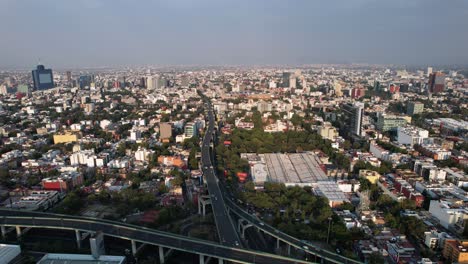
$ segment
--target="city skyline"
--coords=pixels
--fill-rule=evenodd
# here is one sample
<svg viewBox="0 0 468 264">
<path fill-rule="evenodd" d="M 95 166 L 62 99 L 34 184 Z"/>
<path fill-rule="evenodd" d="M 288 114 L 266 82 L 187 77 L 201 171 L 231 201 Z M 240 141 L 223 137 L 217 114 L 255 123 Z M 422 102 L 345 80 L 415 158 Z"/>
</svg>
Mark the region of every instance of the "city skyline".
<svg viewBox="0 0 468 264">
<path fill-rule="evenodd" d="M 104 67 L 147 65 L 283 65 L 365 63 L 373 64 L 434 65 L 467 64 L 468 58 L 464 49 L 468 44 L 468 34 L 463 34 L 468 24 L 468 1 L 389 1 L 383 2 L 371 0 L 347 1 L 256 1 L 252 3 L 247 1 L 141 1 L 136 4 L 131 1 L 92 0 L 71 2 L 54 1 L 15 1 L 7 0 L 0 3 L 0 23 L 8 26 L 0 28 L 0 33 L 8 39 L 0 44 L 0 68 L 32 68 L 40 59 L 44 64 L 59 68 Z"/>
</svg>

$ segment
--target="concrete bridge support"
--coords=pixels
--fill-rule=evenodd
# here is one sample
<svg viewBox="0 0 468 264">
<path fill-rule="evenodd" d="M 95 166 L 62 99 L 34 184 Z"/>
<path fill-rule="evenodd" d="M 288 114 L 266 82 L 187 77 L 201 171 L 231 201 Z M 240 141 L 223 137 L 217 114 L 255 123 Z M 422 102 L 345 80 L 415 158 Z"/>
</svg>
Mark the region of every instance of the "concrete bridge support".
<svg viewBox="0 0 468 264">
<path fill-rule="evenodd" d="M 241 238 L 244 239 L 245 239 L 245 230 L 248 228 L 253 226 L 252 224 L 248 222 L 243 219 L 239 219 L 238 222 L 238 232 L 241 233 Z"/>
<path fill-rule="evenodd" d="M 21 237 L 22 233 L 21 231 L 21 227 L 19 226 L 14 227 L 16 228 L 16 234 L 18 238 Z"/>
<path fill-rule="evenodd" d="M 204 217 L 206 214 L 206 207 L 207 205 L 211 205 L 211 200 L 209 196 L 203 195 L 205 196 L 199 196 L 198 199 L 198 214 L 202 214 Z"/>
<path fill-rule="evenodd" d="M 77 248 L 80 249 L 81 249 L 81 235 L 79 230 L 75 230 L 75 235 L 77 244 Z"/>
</svg>

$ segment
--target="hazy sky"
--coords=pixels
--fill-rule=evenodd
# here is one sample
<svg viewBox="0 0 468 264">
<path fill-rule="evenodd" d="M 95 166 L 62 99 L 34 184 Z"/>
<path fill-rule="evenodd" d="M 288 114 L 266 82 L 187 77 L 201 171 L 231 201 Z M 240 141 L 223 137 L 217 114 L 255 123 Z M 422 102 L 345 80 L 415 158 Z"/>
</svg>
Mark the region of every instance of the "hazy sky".
<svg viewBox="0 0 468 264">
<path fill-rule="evenodd" d="M 235 64 L 297 64 L 324 63 L 431 64 L 468 64 L 468 0 L 0 0 L 0 67 L 33 67 L 38 60 L 51 67 L 78 67 L 89 66 L 210 64 L 214 65 Z"/>
</svg>

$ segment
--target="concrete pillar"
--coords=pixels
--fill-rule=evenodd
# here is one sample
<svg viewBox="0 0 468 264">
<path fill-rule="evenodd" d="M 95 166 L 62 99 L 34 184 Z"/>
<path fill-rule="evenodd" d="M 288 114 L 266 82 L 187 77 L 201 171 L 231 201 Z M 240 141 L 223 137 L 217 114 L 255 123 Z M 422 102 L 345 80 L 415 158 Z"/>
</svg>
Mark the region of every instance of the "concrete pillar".
<svg viewBox="0 0 468 264">
<path fill-rule="evenodd" d="M 158 247 L 159 252 L 159 256 L 160 264 L 164 264 L 165 263 L 164 248 L 161 246 Z"/>
<path fill-rule="evenodd" d="M 201 212 L 201 198 L 199 195 L 198 200 L 198 213 L 200 216 Z"/>
<path fill-rule="evenodd" d="M 203 205 L 203 216 L 207 215 L 206 214 L 206 204 L 205 203 L 201 204 Z"/>
<path fill-rule="evenodd" d="M 240 233 L 242 230 L 242 223 L 243 219 L 238 219 L 238 232 Z"/>
<path fill-rule="evenodd" d="M 135 256 L 137 252 L 136 241 L 132 240 L 131 241 L 132 255 Z"/>
<path fill-rule="evenodd" d="M 6 229 L 6 227 L 5 226 L 1 226 L 1 234 L 3 238 L 5 238 L 7 234 Z"/>
<path fill-rule="evenodd" d="M 79 230 L 75 230 L 75 235 L 77 244 L 77 248 L 80 249 L 81 249 L 81 237 L 80 232 Z"/>
<path fill-rule="evenodd" d="M 199 264 L 205 264 L 204 259 L 204 255 L 200 254 L 199 255 Z"/>
<path fill-rule="evenodd" d="M 281 239 L 277 238 L 276 248 L 279 249 L 280 247 L 280 240 Z"/>
<path fill-rule="evenodd" d="M 219 258 L 218 260 L 218 264 L 223 264 L 224 263 L 223 259 Z"/>
<path fill-rule="evenodd" d="M 291 254 L 291 245 L 289 244 L 287 244 L 287 255 L 290 256 Z"/>
<path fill-rule="evenodd" d="M 16 231 L 17 237 L 20 237 L 22 233 L 21 232 L 21 227 L 20 226 L 16 226 Z"/>
</svg>

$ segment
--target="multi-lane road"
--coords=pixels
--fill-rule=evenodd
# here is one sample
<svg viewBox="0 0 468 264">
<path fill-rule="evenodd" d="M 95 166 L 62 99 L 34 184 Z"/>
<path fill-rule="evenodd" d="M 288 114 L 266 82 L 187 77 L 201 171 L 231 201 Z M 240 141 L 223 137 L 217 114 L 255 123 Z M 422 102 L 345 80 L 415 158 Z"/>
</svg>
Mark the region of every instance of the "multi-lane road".
<svg viewBox="0 0 468 264">
<path fill-rule="evenodd" d="M 213 167 L 211 166 L 210 145 L 212 139 L 214 127 L 214 117 L 212 108 L 210 102 L 207 103 L 209 124 L 203 141 L 202 156 L 202 162 L 204 167 L 204 171 L 210 195 L 215 195 L 214 200 L 212 196 L 213 207 L 216 223 L 220 236 L 223 236 L 223 244 L 232 246 L 233 244 L 226 241 L 238 241 L 238 235 L 234 227 L 230 222 L 230 218 L 227 212 L 228 207 L 233 213 L 249 222 L 258 229 L 292 246 L 314 255 L 318 256 L 323 259 L 333 263 L 360 263 L 362 262 L 347 258 L 339 254 L 316 247 L 306 242 L 293 237 L 282 232 L 275 228 L 264 223 L 238 206 L 232 197 L 224 196 L 227 192 L 221 193 L 219 182 L 216 177 Z M 231 239 L 233 240 L 226 240 L 226 238 Z"/>
<path fill-rule="evenodd" d="M 212 162 L 211 157 L 210 146 L 213 139 L 214 125 L 214 114 L 211 105 L 208 101 L 207 104 L 208 124 L 202 144 L 202 169 L 211 199 L 211 203 L 215 221 L 218 232 L 220 243 L 223 245 L 233 247 L 241 247 L 241 241 L 234 225 L 228 214 L 226 207 L 225 208 L 224 196 L 221 192 Z"/>
</svg>

